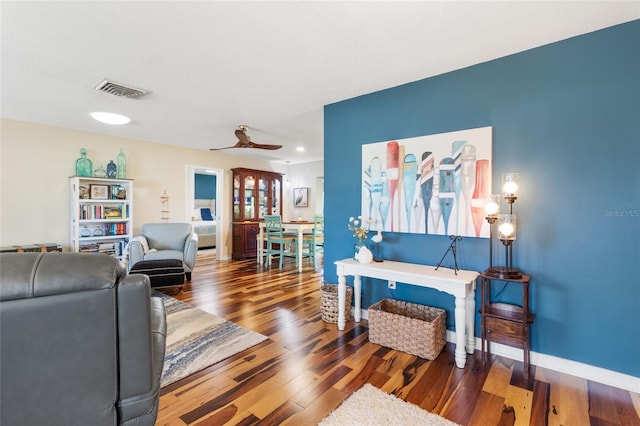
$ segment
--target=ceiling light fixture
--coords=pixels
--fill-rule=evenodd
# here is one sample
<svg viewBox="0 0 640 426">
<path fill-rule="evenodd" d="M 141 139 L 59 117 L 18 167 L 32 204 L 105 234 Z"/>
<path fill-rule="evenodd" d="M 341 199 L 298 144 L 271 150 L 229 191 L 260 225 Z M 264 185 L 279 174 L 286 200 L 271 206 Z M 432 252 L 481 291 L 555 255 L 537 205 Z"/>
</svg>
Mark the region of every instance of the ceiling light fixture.
<svg viewBox="0 0 640 426">
<path fill-rule="evenodd" d="M 90 115 L 93 119 L 106 124 L 115 125 L 120 125 L 127 124 L 131 122 L 130 118 L 120 114 L 105 112 L 91 112 Z"/>
<path fill-rule="evenodd" d="M 301 146 L 299 147 L 297 147 L 296 150 L 298 152 L 304 152 L 305 148 Z"/>
</svg>

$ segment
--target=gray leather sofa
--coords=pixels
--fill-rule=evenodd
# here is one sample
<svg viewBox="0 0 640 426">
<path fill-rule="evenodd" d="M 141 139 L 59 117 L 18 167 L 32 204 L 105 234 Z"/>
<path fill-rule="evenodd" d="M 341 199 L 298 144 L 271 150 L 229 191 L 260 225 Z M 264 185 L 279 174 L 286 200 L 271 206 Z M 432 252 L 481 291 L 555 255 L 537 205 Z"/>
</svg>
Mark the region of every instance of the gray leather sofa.
<svg viewBox="0 0 640 426">
<path fill-rule="evenodd" d="M 160 384 L 165 352 L 166 322 L 165 310 L 161 299 L 150 296 L 149 278 L 145 275 L 127 275 L 117 259 L 103 254 L 61 253 L 1 253 L 0 262 L 0 425 L 154 425 L 157 415 Z"/>
<path fill-rule="evenodd" d="M 198 236 L 193 230 L 192 224 L 186 223 L 150 223 L 142 225 L 142 235 L 139 235 L 132 239 L 129 245 L 129 260 L 128 267 L 129 269 L 139 262 L 145 260 L 155 260 L 180 259 L 183 263 L 187 280 L 191 280 L 191 275 L 196 263 L 198 244 Z"/>
</svg>

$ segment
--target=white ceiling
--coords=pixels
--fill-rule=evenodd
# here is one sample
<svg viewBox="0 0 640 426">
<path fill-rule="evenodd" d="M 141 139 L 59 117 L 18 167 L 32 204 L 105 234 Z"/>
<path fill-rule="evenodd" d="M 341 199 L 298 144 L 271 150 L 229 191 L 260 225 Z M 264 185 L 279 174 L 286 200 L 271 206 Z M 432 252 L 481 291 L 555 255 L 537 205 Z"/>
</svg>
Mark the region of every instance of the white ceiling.
<svg viewBox="0 0 640 426">
<path fill-rule="evenodd" d="M 254 142 L 285 145 L 277 151 L 239 149 L 222 152 L 281 162 L 298 163 L 323 159 L 323 105 L 443 73 L 635 19 L 640 19 L 640 2 L 585 1 L 415 1 L 411 2 L 325 1 L 231 1 L 198 1 L 10 2 L 1 2 L 1 117 L 204 150 L 236 144 L 233 132 L 242 123 L 250 126 L 249 134 Z M 138 100 L 125 99 L 92 90 L 104 77 L 153 92 Z M 133 118 L 132 124 L 111 127 L 94 121 L 87 114 L 92 111 L 118 112 Z M 296 146 L 305 146 L 305 153 L 296 153 Z"/>
</svg>

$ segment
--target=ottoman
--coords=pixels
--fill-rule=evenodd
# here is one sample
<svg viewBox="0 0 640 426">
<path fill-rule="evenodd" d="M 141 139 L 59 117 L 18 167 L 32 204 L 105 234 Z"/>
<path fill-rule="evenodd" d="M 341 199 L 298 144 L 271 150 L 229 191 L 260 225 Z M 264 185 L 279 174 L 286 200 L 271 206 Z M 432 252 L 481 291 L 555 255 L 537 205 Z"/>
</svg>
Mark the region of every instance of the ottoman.
<svg viewBox="0 0 640 426">
<path fill-rule="evenodd" d="M 179 286 L 181 291 L 185 280 L 185 273 L 182 261 L 178 259 L 159 259 L 153 260 L 140 261 L 131 267 L 129 274 L 145 274 L 150 278 L 151 288 L 172 287 Z"/>
</svg>

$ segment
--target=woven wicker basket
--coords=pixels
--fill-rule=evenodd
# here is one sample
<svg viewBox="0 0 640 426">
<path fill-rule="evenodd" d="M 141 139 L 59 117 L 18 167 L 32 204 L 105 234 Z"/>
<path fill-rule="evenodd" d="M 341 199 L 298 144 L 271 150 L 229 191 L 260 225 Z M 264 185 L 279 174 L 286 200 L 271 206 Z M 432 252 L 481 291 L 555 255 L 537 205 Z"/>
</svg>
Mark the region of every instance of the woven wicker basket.
<svg viewBox="0 0 640 426">
<path fill-rule="evenodd" d="M 368 310 L 369 336 L 370 342 L 398 350 L 423 358 L 431 360 L 436 359 L 446 343 L 446 310 L 392 299 L 384 299 L 372 305 Z"/>
<path fill-rule="evenodd" d="M 338 323 L 338 285 L 334 284 L 323 284 L 321 287 L 321 308 L 320 306 L 323 321 L 329 323 Z M 353 292 L 353 288 L 346 285 L 345 316 L 346 321 L 350 320 L 351 314 L 351 304 Z"/>
</svg>

